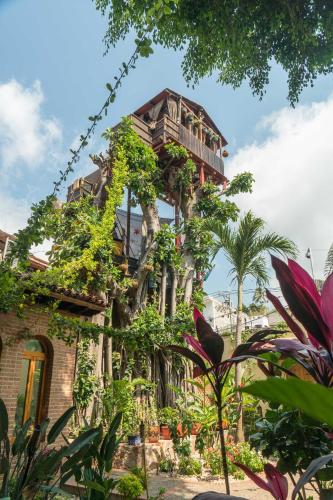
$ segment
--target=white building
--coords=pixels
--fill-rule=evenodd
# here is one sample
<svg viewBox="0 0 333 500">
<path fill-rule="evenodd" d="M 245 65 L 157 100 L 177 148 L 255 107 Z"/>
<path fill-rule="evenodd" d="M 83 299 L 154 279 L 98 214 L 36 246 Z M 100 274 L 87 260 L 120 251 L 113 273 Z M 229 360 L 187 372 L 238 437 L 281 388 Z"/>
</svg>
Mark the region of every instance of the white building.
<svg viewBox="0 0 333 500">
<path fill-rule="evenodd" d="M 230 306 L 229 301 L 223 302 L 214 297 L 208 295 L 204 299 L 204 303 L 205 305 L 203 313 L 207 321 L 211 324 L 212 328 L 222 334 L 228 332 L 235 332 L 237 319 L 237 312 L 235 307 Z M 270 323 L 268 317 L 260 315 L 256 316 L 249 316 L 242 312 L 243 330 L 254 329 L 261 329 L 269 327 Z"/>
</svg>

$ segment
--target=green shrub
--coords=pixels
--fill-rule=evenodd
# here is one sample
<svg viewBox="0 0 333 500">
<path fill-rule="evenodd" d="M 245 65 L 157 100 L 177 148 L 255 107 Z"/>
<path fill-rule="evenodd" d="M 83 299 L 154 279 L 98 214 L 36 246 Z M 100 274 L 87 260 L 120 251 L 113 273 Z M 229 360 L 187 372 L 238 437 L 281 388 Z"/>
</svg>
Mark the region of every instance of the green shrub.
<svg viewBox="0 0 333 500">
<path fill-rule="evenodd" d="M 232 452 L 236 461 L 250 468 L 254 472 L 262 472 L 264 469 L 264 463 L 262 458 L 260 454 L 256 450 L 251 448 L 249 442 L 242 442 L 233 447 Z"/>
<path fill-rule="evenodd" d="M 184 475 L 190 476 L 193 475 L 200 475 L 202 471 L 202 467 L 201 462 L 195 459 L 190 458 L 186 457 L 184 457 L 179 460 L 178 470 L 179 474 Z"/>
<path fill-rule="evenodd" d="M 175 465 L 175 464 L 173 460 L 169 458 L 164 458 L 163 460 L 162 458 L 159 464 L 159 470 L 162 472 L 168 473 L 172 473 L 174 469 Z"/>
<path fill-rule="evenodd" d="M 244 479 L 245 477 L 244 473 L 237 467 L 233 464 L 233 460 L 247 466 L 254 472 L 263 472 L 264 464 L 262 457 L 253 449 L 251 449 L 249 443 L 244 442 L 232 446 L 228 446 L 228 455 L 227 460 L 229 473 L 236 479 Z M 219 450 L 214 450 L 207 453 L 205 457 L 207 465 L 212 475 L 221 475 L 222 467 L 221 455 Z"/>
<path fill-rule="evenodd" d="M 117 485 L 117 490 L 128 500 L 136 499 L 143 493 L 144 489 L 140 480 L 136 475 L 132 474 L 128 474 L 121 477 Z"/>
<path fill-rule="evenodd" d="M 140 481 L 144 489 L 148 488 L 147 487 L 147 480 L 145 472 L 143 468 L 141 467 L 134 467 L 130 469 L 130 472 L 137 477 Z"/>
</svg>

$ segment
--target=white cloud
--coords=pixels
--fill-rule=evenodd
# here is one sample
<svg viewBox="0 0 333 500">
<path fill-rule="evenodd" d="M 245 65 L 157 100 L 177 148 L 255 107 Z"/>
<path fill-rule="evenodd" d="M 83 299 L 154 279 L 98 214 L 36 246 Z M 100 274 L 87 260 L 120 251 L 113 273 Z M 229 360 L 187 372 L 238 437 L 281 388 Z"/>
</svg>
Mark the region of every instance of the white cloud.
<svg viewBox="0 0 333 500">
<path fill-rule="evenodd" d="M 19 229 L 24 227 L 30 212 L 30 206 L 27 200 L 20 199 L 16 199 L 10 195 L 6 194 L 4 190 L 0 190 L 0 229 L 11 234 L 15 232 Z"/>
<path fill-rule="evenodd" d="M 251 209 L 266 220 L 268 228 L 293 239 L 300 249 L 299 261 L 309 269 L 309 261 L 303 257 L 307 246 L 313 249 L 315 276 L 321 277 L 327 250 L 333 241 L 333 151 L 332 125 L 333 120 L 333 95 L 325 101 L 295 108 L 284 108 L 265 118 L 259 125 L 260 131 L 265 133 L 266 137 L 263 141 L 254 143 L 240 149 L 227 165 L 227 172 L 230 178 L 241 171 L 252 171 L 256 180 L 253 194 L 239 196 L 237 202 L 243 210 Z"/>
<path fill-rule="evenodd" d="M 42 113 L 41 106 L 44 100 L 42 89 L 39 81 L 35 81 L 31 88 L 25 88 L 14 79 L 6 83 L 0 84 L 0 152 L 1 168 L 3 172 L 12 171 L 14 166 L 22 165 L 32 167 L 37 167 L 43 164 L 44 162 L 58 156 L 60 149 L 60 143 L 62 136 L 61 128 L 57 120 L 53 118 L 45 118 Z"/>
</svg>

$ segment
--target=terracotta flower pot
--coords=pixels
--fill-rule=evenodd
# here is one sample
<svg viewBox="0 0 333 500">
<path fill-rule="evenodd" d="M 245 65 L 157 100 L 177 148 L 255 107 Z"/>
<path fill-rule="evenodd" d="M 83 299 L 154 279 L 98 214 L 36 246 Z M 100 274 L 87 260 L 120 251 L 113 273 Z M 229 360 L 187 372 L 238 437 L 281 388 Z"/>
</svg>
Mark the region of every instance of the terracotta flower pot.
<svg viewBox="0 0 333 500">
<path fill-rule="evenodd" d="M 161 425 L 160 428 L 160 435 L 161 439 L 166 440 L 171 440 L 171 436 L 170 431 L 168 425 Z"/>
<path fill-rule="evenodd" d="M 197 435 L 199 432 L 201 428 L 201 424 L 197 423 L 192 424 L 191 435 Z"/>
<path fill-rule="evenodd" d="M 158 426 L 150 426 L 148 432 L 148 442 L 151 443 L 156 443 L 159 441 L 160 435 L 160 427 Z"/>
<path fill-rule="evenodd" d="M 180 422 L 177 426 L 177 432 L 178 436 L 182 437 L 186 436 L 187 432 L 187 429 L 183 427 L 181 423 Z"/>
</svg>

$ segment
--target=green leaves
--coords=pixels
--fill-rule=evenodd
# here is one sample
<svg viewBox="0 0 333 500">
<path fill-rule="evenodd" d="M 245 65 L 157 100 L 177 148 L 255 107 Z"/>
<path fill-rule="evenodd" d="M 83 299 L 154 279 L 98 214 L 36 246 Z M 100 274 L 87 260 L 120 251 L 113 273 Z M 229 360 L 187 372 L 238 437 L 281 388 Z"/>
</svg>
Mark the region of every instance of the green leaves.
<svg viewBox="0 0 333 500">
<path fill-rule="evenodd" d="M 135 42 L 137 46 L 138 50 L 139 53 L 141 57 L 145 57 L 145 58 L 149 57 L 149 55 L 153 53 L 153 50 L 151 46 L 152 42 L 149 38 L 145 37 L 142 39 L 136 39 Z"/>
<path fill-rule="evenodd" d="M 79 451 L 85 446 L 88 444 L 90 444 L 99 433 L 99 429 L 96 429 L 92 428 L 79 435 L 68 447 L 65 451 L 65 456 L 70 456 Z"/>
<path fill-rule="evenodd" d="M 305 472 L 300 478 L 297 483 L 293 491 L 292 500 L 296 499 L 299 492 L 304 486 L 304 485 L 310 481 L 312 477 L 316 475 L 320 469 L 326 465 L 333 460 L 333 454 L 330 454 L 323 456 L 312 461 L 309 466 Z"/>
<path fill-rule="evenodd" d="M 287 7 L 284 2 L 274 3 L 274 8 L 268 8 L 267 2 L 243 2 L 240 7 L 239 0 L 230 0 L 226 2 L 187 0 L 160 0 L 156 2 L 136 0 L 129 2 L 122 0 L 95 0 L 96 7 L 108 16 L 108 26 L 105 39 L 107 50 L 134 30 L 139 38 L 146 27 L 153 32 L 154 39 L 164 47 L 180 50 L 185 47 L 186 52 L 182 65 L 184 77 L 188 83 L 196 84 L 202 78 L 217 72 L 220 83 L 238 87 L 245 81 L 249 82 L 252 92 L 262 98 L 268 85 L 272 61 L 275 60 L 287 74 L 289 91 L 288 98 L 292 105 L 296 103 L 303 88 L 313 84 L 318 75 L 332 73 L 333 47 L 333 6 L 329 0 L 305 0 L 301 2 L 288 2 Z"/>
<path fill-rule="evenodd" d="M 75 407 L 71 407 L 57 420 L 51 428 L 48 434 L 47 439 L 48 444 L 50 444 L 54 443 L 56 439 L 60 434 L 63 430 L 74 413 L 75 411 Z"/>
<path fill-rule="evenodd" d="M 6 407 L 2 399 L 0 397 L 0 442 L 6 438 L 8 434 L 8 415 Z"/>
<path fill-rule="evenodd" d="M 242 389 L 241 391 L 271 402 L 285 405 L 289 407 L 299 409 L 307 415 L 314 419 L 333 428 L 333 391 L 320 385 L 293 378 L 288 379 L 268 378 L 267 380 L 254 382 L 254 383 Z"/>
</svg>

